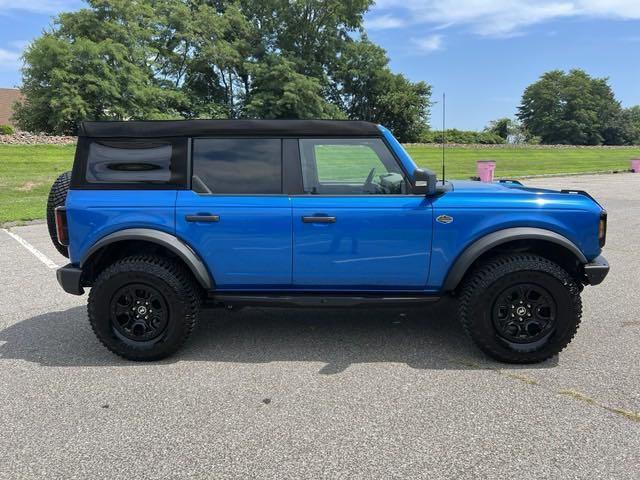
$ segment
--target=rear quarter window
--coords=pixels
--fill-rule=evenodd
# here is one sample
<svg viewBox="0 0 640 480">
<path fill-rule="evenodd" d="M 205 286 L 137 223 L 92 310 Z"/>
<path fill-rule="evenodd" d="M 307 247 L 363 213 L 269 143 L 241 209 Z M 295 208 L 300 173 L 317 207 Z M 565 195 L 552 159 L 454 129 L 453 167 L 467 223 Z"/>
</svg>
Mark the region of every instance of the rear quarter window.
<svg viewBox="0 0 640 480">
<path fill-rule="evenodd" d="M 126 188 L 130 186 L 152 188 L 186 188 L 187 172 L 187 139 L 84 139 L 79 140 L 77 157 L 81 161 L 81 175 L 77 175 L 74 167 L 74 187 L 99 188 Z"/>
<path fill-rule="evenodd" d="M 129 144 L 105 144 L 97 142 L 91 142 L 89 149 L 86 178 L 89 183 L 126 183 L 149 182 L 169 182 L 171 178 L 171 166 L 172 148 L 171 144 L 151 144 L 145 145 Z"/>
</svg>

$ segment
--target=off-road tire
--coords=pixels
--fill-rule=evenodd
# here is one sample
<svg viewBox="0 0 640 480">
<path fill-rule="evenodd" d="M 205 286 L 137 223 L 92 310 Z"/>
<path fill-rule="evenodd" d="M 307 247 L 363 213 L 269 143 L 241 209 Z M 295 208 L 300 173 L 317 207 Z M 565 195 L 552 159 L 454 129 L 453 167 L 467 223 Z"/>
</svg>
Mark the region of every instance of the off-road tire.
<svg viewBox="0 0 640 480">
<path fill-rule="evenodd" d="M 195 327 L 199 315 L 202 296 L 201 288 L 195 281 L 190 271 L 176 260 L 154 255 L 140 255 L 124 258 L 114 263 L 101 272 L 96 279 L 90 292 L 88 302 L 88 314 L 91 327 L 100 341 L 112 352 L 127 359 L 135 361 L 151 361 L 166 358 L 181 348 Z M 157 337 L 147 341 L 137 341 L 126 338 L 119 332 L 114 323 L 116 319 L 112 313 L 112 301 L 120 290 L 132 284 L 147 285 L 161 294 L 168 310 L 166 327 Z"/>
<path fill-rule="evenodd" d="M 464 330 L 481 350 L 493 358 L 502 362 L 521 364 L 541 362 L 559 353 L 569 344 L 577 331 L 581 320 L 582 306 L 580 295 L 580 285 L 559 265 L 541 256 L 530 254 L 515 254 L 495 257 L 478 266 L 463 282 L 460 290 L 459 305 L 459 314 Z M 531 344 L 514 344 L 501 337 L 493 321 L 494 303 L 500 294 L 511 286 L 522 283 L 540 285 L 547 291 L 555 302 L 556 310 L 555 326 L 547 337 Z"/>
<path fill-rule="evenodd" d="M 56 229 L 55 216 L 55 208 L 65 205 L 67 194 L 70 186 L 71 178 L 71 171 L 60 174 L 54 182 L 52 186 L 48 197 L 46 215 L 49 234 L 52 242 L 57 251 L 62 255 L 68 258 L 69 257 L 68 248 L 59 242 Z"/>
</svg>

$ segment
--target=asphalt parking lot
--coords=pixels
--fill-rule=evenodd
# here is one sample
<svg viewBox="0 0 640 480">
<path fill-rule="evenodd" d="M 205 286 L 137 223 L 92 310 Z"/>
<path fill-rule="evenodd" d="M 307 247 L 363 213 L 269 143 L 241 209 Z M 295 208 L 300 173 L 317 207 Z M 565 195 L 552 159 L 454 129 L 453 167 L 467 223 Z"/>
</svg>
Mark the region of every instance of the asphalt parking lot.
<svg viewBox="0 0 640 480">
<path fill-rule="evenodd" d="M 573 343 L 560 356 L 540 365 L 513 368 L 486 359 L 463 335 L 449 302 L 428 309 L 396 310 L 319 311 L 248 309 L 238 312 L 215 311 L 205 317 L 184 350 L 169 360 L 148 364 L 133 363 L 115 357 L 100 345 L 86 322 L 85 297 L 68 296 L 57 286 L 53 266 L 66 263 L 50 244 L 45 224 L 15 227 L 0 233 L 0 479 L 55 478 L 243 478 L 418 478 L 621 479 L 638 478 L 640 458 L 640 175 L 619 174 L 530 180 L 525 183 L 540 186 L 586 189 L 609 210 L 608 243 L 604 251 L 613 269 L 603 285 L 584 289 L 584 321 Z M 45 256 L 39 259 L 18 240 L 22 239 Z"/>
</svg>

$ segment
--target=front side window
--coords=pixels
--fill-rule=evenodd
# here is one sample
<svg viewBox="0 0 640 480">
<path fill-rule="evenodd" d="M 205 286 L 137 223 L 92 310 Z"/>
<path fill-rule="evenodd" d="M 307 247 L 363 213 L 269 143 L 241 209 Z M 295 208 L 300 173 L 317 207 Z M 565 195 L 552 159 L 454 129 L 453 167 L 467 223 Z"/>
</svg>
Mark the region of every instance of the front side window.
<svg viewBox="0 0 640 480">
<path fill-rule="evenodd" d="M 90 183 L 166 183 L 170 181 L 172 176 L 171 165 L 173 150 L 172 143 L 160 141 L 139 142 L 135 141 L 106 141 L 92 141 L 89 145 L 89 149 L 87 161 L 86 180 Z"/>
<path fill-rule="evenodd" d="M 300 139 L 300 147 L 304 192 L 308 194 L 342 195 L 368 195 L 402 194 L 407 192 L 407 182 L 401 169 L 381 139 Z"/>
<path fill-rule="evenodd" d="M 195 139 L 193 147 L 193 188 L 200 193 L 225 194 L 277 194 L 282 193 L 282 151 L 280 139 L 258 139 L 241 138 L 237 139 Z"/>
</svg>

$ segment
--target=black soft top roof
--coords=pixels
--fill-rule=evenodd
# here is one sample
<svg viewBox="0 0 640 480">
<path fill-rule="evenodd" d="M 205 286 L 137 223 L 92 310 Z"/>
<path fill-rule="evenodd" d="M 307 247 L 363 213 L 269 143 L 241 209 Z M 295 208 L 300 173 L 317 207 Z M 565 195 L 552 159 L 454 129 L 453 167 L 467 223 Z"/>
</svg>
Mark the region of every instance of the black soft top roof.
<svg viewBox="0 0 640 480">
<path fill-rule="evenodd" d="M 170 121 L 118 121 L 84 122 L 80 124 L 78 135 L 82 137 L 105 138 L 146 138 L 200 136 L 292 136 L 348 137 L 355 136 L 378 137 L 382 135 L 376 124 L 370 122 L 341 120 L 172 120 Z"/>
</svg>

